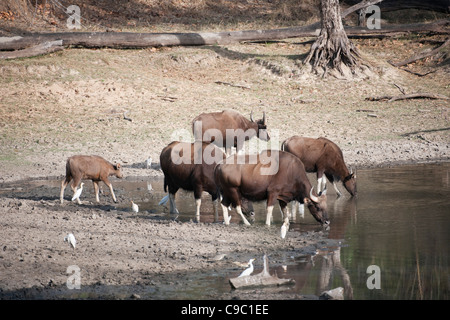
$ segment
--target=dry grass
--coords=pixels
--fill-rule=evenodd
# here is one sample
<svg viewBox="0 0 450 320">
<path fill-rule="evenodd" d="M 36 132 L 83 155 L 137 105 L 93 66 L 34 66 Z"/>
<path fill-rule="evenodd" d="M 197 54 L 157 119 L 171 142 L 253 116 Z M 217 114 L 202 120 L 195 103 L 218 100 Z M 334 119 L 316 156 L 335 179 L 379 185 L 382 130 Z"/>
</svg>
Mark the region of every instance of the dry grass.
<svg viewBox="0 0 450 320">
<path fill-rule="evenodd" d="M 355 41 L 361 50 L 380 72 L 372 77 L 344 81 L 337 79 L 317 79 L 305 72 L 299 60 L 309 49 L 310 44 L 299 39 L 277 43 L 195 47 L 183 47 L 137 50 L 100 50 L 72 49 L 42 57 L 1 62 L 0 97 L 0 154 L 9 156 L 2 158 L 2 177 L 29 174 L 34 176 L 62 174 L 65 158 L 76 153 L 101 153 L 110 160 L 133 164 L 142 162 L 149 156 L 158 160 L 161 149 L 174 138 L 174 132 L 178 129 L 190 130 L 191 120 L 201 112 L 234 109 L 248 115 L 253 110 L 256 115 L 267 112 L 270 130 L 282 140 L 294 134 L 310 136 L 327 136 L 341 146 L 350 164 L 359 166 L 394 161 L 448 157 L 449 123 L 447 102 L 439 100 L 408 100 L 389 103 L 365 101 L 367 96 L 395 95 L 400 93 L 394 84 L 402 86 L 408 93 L 423 91 L 450 95 L 448 72 L 444 67 L 423 78 L 400 71 L 385 62 L 390 59 L 400 59 L 432 45 L 421 45 L 423 39 L 375 40 Z M 439 61 L 430 60 L 415 65 L 418 71 L 435 69 Z M 216 80 L 241 85 L 248 89 L 217 84 Z M 371 118 L 359 109 L 373 110 L 378 118 Z M 124 110 L 129 110 L 132 123 L 123 119 Z M 19 162 L 28 164 L 20 167 L 20 172 L 11 171 Z M 392 147 L 399 152 L 386 154 L 384 149 Z M 35 163 L 51 164 L 44 170 Z"/>
<path fill-rule="evenodd" d="M 310 48 L 309 39 L 294 39 L 272 43 L 252 43 L 223 46 L 181 47 L 138 50 L 101 50 L 69 49 L 48 56 L 0 62 L 0 179 L 13 179 L 21 175 L 41 176 L 62 174 L 65 158 L 75 153 L 101 153 L 110 160 L 133 164 L 141 162 L 149 156 L 157 160 L 161 149 L 173 139 L 175 129 L 184 129 L 189 132 L 191 120 L 201 112 L 234 109 L 246 114 L 267 112 L 270 130 L 278 131 L 280 141 L 294 134 L 313 136 L 326 136 L 338 143 L 351 164 L 363 166 L 389 161 L 411 161 L 430 158 L 448 158 L 449 124 L 447 102 L 438 100 L 409 100 L 387 103 L 364 101 L 366 97 L 400 93 L 394 84 L 400 85 L 409 93 L 421 91 L 450 95 L 448 79 L 448 60 L 445 55 L 416 63 L 409 68 L 419 71 L 437 70 L 426 77 L 417 77 L 392 67 L 386 61 L 404 59 L 419 51 L 435 46 L 440 37 L 410 37 L 399 39 L 377 40 L 355 40 L 356 45 L 374 67 L 375 75 L 348 81 L 333 79 L 318 79 L 310 75 L 301 62 Z M 107 24 L 125 29 L 165 30 L 207 28 L 223 30 L 229 27 L 253 27 L 299 23 L 304 14 L 314 18 L 314 12 L 291 10 L 296 1 L 250 1 L 144 1 L 118 2 L 85 0 L 79 4 L 94 26 Z M 35 19 L 36 24 L 23 24 L 25 29 L 50 31 L 65 28 L 63 19 L 54 25 Z M 220 85 L 216 81 L 242 85 L 251 89 Z M 359 109 L 373 110 L 377 118 L 369 117 Z M 123 119 L 124 110 L 129 110 L 132 123 Z M 301 3 L 309 8 L 309 1 Z M 136 21 L 135 25 L 127 25 L 131 21 Z"/>
</svg>

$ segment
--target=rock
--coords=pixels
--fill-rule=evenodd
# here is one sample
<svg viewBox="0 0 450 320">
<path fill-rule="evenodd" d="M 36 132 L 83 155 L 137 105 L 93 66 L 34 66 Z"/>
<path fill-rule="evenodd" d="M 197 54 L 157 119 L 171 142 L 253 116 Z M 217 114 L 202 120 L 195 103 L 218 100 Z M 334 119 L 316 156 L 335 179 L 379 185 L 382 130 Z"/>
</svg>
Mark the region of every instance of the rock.
<svg viewBox="0 0 450 320">
<path fill-rule="evenodd" d="M 320 300 L 344 300 L 344 289 L 341 287 L 339 287 L 334 289 L 322 292 L 322 293 L 319 297 Z"/>
<path fill-rule="evenodd" d="M 140 295 L 134 293 L 129 297 L 132 299 L 141 299 Z"/>
</svg>

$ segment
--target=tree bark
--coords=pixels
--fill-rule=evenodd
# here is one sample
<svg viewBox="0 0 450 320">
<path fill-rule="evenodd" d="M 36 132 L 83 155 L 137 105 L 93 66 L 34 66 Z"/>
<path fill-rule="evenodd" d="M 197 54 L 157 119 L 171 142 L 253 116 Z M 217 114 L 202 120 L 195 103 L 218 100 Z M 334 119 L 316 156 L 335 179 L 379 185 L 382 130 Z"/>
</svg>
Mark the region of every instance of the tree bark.
<svg viewBox="0 0 450 320">
<path fill-rule="evenodd" d="M 321 0 L 320 6 L 321 18 L 321 30 L 317 40 L 313 44 L 308 55 L 304 61 L 305 65 L 311 62 L 314 71 L 319 71 L 319 67 L 324 71 L 323 75 L 326 74 L 329 68 L 338 70 L 344 76 L 343 66 L 348 66 L 353 74 L 356 72 L 356 68 L 360 66 L 360 56 L 358 51 L 352 42 L 348 38 L 343 26 L 339 4 L 339 0 Z"/>
</svg>

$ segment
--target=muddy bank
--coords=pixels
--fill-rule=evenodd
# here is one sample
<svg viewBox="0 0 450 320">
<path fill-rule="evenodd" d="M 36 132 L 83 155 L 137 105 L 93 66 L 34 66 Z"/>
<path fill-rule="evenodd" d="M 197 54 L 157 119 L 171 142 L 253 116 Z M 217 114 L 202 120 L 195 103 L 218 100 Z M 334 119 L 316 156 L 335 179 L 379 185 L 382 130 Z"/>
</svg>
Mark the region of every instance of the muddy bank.
<svg viewBox="0 0 450 320">
<path fill-rule="evenodd" d="M 286 239 L 280 239 L 278 224 L 268 227 L 261 225 L 243 226 L 235 216 L 232 224 L 181 222 L 161 210 L 132 213 L 128 207 L 118 206 L 104 196 L 100 205 L 87 200 L 81 206 L 70 203 L 60 204 L 56 196 L 50 196 L 58 189 L 53 187 L 41 188 L 42 196 L 12 187 L 8 190 L 3 184 L 0 199 L 0 222 L 2 230 L 0 260 L 1 264 L 0 295 L 2 299 L 115 299 L 218 299 L 239 298 L 242 292 L 249 299 L 248 291 L 233 291 L 227 282 L 229 278 L 237 276 L 245 267 L 235 264 L 245 262 L 252 257 L 256 258 L 255 271 L 262 269 L 262 256 L 267 253 L 272 267 L 295 262 L 293 258 L 315 253 L 317 249 L 337 244 L 332 240 L 325 239 L 327 232 L 318 225 L 309 225 L 310 232 L 289 231 Z M 81 290 L 69 290 L 66 284 L 69 276 L 66 269 L 70 266 L 79 266 L 81 274 Z M 282 289 L 257 291 L 255 298 L 292 298 L 293 294 L 287 295 Z M 77 242 L 75 250 L 62 240 L 69 233 L 76 235 Z M 216 260 L 218 254 L 226 254 L 221 260 Z M 19 192 L 16 197 L 12 197 L 12 192 Z M 119 202 L 124 200 L 119 191 Z"/>
</svg>

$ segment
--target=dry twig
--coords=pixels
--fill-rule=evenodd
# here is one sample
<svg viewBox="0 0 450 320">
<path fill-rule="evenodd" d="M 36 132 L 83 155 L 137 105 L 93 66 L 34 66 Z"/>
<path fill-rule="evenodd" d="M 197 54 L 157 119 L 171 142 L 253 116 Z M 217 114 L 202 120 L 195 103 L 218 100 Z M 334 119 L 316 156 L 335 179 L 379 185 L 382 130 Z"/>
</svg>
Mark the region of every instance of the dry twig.
<svg viewBox="0 0 450 320">
<path fill-rule="evenodd" d="M 414 99 L 422 98 L 435 99 L 440 99 L 449 100 L 450 98 L 444 95 L 439 94 L 427 93 L 413 93 L 411 94 L 407 94 L 396 96 L 387 96 L 373 97 L 369 97 L 365 98 L 365 100 L 372 101 L 386 101 L 390 102 L 399 100 Z"/>
</svg>

